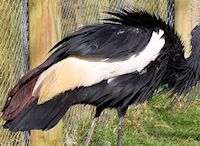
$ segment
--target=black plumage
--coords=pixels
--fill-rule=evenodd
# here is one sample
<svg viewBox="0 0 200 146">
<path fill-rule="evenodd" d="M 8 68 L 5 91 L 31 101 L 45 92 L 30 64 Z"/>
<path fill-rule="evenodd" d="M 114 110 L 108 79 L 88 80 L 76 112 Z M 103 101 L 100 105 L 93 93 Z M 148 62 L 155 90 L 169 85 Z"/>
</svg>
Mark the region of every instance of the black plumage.
<svg viewBox="0 0 200 146">
<path fill-rule="evenodd" d="M 4 118 L 8 122 L 3 126 L 13 131 L 28 131 L 34 129 L 40 129 L 44 130 L 52 128 L 63 116 L 72 105 L 77 104 L 89 104 L 97 106 L 96 118 L 106 108 L 117 108 L 120 116 L 124 116 L 129 105 L 141 103 L 151 98 L 155 90 L 162 85 L 167 85 L 169 89 L 173 89 L 177 93 L 181 93 L 186 92 L 199 81 L 200 74 L 199 67 L 199 32 L 200 30 L 198 25 L 193 31 L 191 43 L 192 47 L 192 55 L 187 59 L 184 58 L 184 47 L 180 38 L 176 33 L 174 29 L 160 19 L 145 12 L 140 12 L 121 10 L 115 13 L 109 12 L 115 18 L 107 19 L 107 23 L 87 26 L 73 33 L 59 42 L 51 51 L 52 53 L 46 61 L 23 77 L 10 93 L 10 98 L 7 102 L 3 110 L 4 114 Z M 31 93 L 36 82 L 40 74 L 58 62 L 70 56 L 79 56 L 109 59 L 123 59 L 132 54 L 137 56 L 145 49 L 151 38 L 153 32 L 159 32 L 159 30 L 163 30 L 164 32 L 163 36 L 165 43 L 156 59 L 150 62 L 141 72 L 137 71 L 112 78 L 111 80 L 107 79 L 88 87 L 78 87 L 73 90 L 66 91 L 56 96 L 52 99 L 40 105 L 37 104 L 38 97 L 33 97 Z M 24 88 L 30 92 L 30 95 L 25 97 L 21 96 Z M 23 102 L 23 108 L 17 108 L 22 107 L 18 101 Z M 25 88 L 27 86 L 33 88 Z"/>
<path fill-rule="evenodd" d="M 95 97 L 87 96 L 85 100 L 85 98 L 81 96 L 81 103 L 90 104 L 94 104 L 97 106 L 104 106 L 104 108 L 109 107 L 117 107 L 123 105 L 128 106 L 132 102 L 143 102 L 151 96 L 153 92 L 159 85 L 163 77 L 168 64 L 169 59 L 170 56 L 174 56 L 175 50 L 180 50 L 181 42 L 178 42 L 180 46 L 175 46 L 175 41 L 179 41 L 179 37 L 174 34 L 174 30 L 159 19 L 148 14 L 149 13 L 141 12 L 137 13 L 133 12 L 129 12 L 125 11 L 118 13 L 112 15 L 118 16 L 118 19 L 110 19 L 109 23 L 96 25 L 87 26 L 76 32 L 71 35 L 60 42 L 56 45 L 57 49 L 53 53 L 44 63 L 34 70 L 20 81 L 14 89 L 17 89 L 12 94 L 16 93 L 18 87 L 19 89 L 35 76 L 37 76 L 43 71 L 50 66 L 63 59 L 70 55 L 83 55 L 101 57 L 112 57 L 112 58 L 125 56 L 131 53 L 139 53 L 147 44 L 151 37 L 152 32 L 161 29 L 165 30 L 164 36 L 166 40 L 165 46 L 163 47 L 162 52 L 157 59 L 153 62 L 146 68 L 146 72 L 142 74 L 136 72 L 134 73 L 118 77 L 111 82 L 111 84 L 105 84 L 105 80 L 104 82 L 98 84 L 104 84 L 103 88 L 98 90 L 102 93 L 98 97 L 94 96 Z M 121 31 L 124 31 L 123 35 L 115 35 Z M 154 83 L 157 77 L 160 78 L 157 84 Z M 116 22 L 120 21 L 120 24 L 112 24 L 112 21 Z M 126 42 L 128 39 L 128 43 L 121 43 L 124 41 Z M 130 82 L 131 78 L 134 81 Z M 128 103 L 124 105 L 123 102 Z M 82 92 L 81 95 L 85 95 Z M 76 90 L 73 91 L 76 93 Z M 159 72 L 163 72 L 162 74 Z M 56 108 L 60 108 L 59 106 Z M 170 37 L 173 36 L 174 38 Z"/>
<path fill-rule="evenodd" d="M 171 89 L 175 92 L 173 93 L 183 94 L 187 93 L 190 89 L 196 85 L 200 79 L 200 42 L 199 44 L 200 36 L 200 27 L 198 24 L 192 31 L 191 36 L 192 34 L 191 43 L 191 54 L 188 58 L 184 58 L 184 52 L 180 50 L 177 51 L 173 58 L 171 58 L 168 66 L 167 71 L 164 77 L 163 82 L 163 83 L 168 85 L 169 89 Z"/>
</svg>

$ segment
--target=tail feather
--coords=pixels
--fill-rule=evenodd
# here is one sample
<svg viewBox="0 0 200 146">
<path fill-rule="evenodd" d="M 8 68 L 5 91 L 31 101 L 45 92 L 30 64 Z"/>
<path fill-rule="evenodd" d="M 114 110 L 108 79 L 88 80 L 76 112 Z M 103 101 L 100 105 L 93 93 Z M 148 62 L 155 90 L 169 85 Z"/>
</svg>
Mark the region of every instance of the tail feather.
<svg viewBox="0 0 200 146">
<path fill-rule="evenodd" d="M 69 92 L 67 92 L 59 95 L 49 101 L 45 102 L 44 104 L 38 105 L 36 100 L 27 108 L 22 111 L 15 119 L 7 121 L 4 125 L 4 128 L 7 128 L 12 131 L 29 131 L 33 129 L 39 129 L 46 130 L 51 128 L 57 124 L 61 118 L 62 118 L 69 108 L 71 106 L 76 103 L 76 100 L 72 97 L 71 97 Z"/>
</svg>

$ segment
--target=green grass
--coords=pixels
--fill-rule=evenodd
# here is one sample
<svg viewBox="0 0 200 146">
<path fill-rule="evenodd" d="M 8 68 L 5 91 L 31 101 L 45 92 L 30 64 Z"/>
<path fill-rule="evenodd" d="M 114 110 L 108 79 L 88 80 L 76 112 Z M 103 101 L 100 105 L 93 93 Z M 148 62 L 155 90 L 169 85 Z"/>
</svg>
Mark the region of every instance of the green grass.
<svg viewBox="0 0 200 146">
<path fill-rule="evenodd" d="M 171 101 L 167 99 L 163 102 L 164 101 L 159 99 L 155 99 L 146 104 L 136 107 L 130 107 L 126 116 L 126 119 L 124 135 L 124 146 L 200 146 L 200 105 L 196 104 L 191 105 L 186 107 L 180 107 L 176 105 L 172 106 Z M 117 132 L 118 118 L 113 110 L 112 112 L 114 113 L 110 119 L 106 121 L 102 120 L 98 124 L 94 134 L 92 140 L 91 146 L 103 146 L 103 143 L 110 142 L 112 146 L 116 146 L 117 141 Z M 87 133 L 90 126 L 90 122 L 88 121 L 83 125 L 78 137 L 79 137 L 78 142 L 79 145 L 82 145 Z"/>
</svg>

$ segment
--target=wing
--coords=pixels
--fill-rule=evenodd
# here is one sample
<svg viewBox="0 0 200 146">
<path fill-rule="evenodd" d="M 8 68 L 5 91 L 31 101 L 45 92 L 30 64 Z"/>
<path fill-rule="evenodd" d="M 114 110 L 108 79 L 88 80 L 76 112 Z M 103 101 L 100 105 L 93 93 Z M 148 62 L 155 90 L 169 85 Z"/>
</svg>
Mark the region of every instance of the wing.
<svg viewBox="0 0 200 146">
<path fill-rule="evenodd" d="M 35 77 L 39 75 L 45 70 L 54 64 L 58 62 L 71 55 L 78 55 L 98 57 L 107 58 L 115 58 L 119 57 L 128 56 L 130 53 L 137 54 L 143 50 L 150 40 L 153 30 L 149 29 L 128 26 L 117 24 L 100 24 L 98 25 L 92 25 L 84 27 L 78 31 L 75 32 L 70 35 L 62 40 L 57 44 L 54 47 L 51 51 L 53 52 L 47 60 L 39 66 L 31 71 L 22 78 L 14 88 L 10 92 L 9 96 L 13 96 L 22 86 L 31 80 Z"/>
<path fill-rule="evenodd" d="M 78 103 L 95 105 L 102 110 L 108 107 L 117 107 L 120 105 L 120 109 L 126 109 L 129 104 L 133 103 L 139 103 L 143 102 L 151 97 L 154 91 L 159 85 L 165 73 L 167 66 L 162 66 L 158 65 L 156 69 L 153 63 L 151 63 L 150 67 L 147 69 L 148 71 L 142 74 L 135 73 L 123 75 L 112 79 L 111 81 L 106 80 L 94 85 L 87 87 L 83 87 L 77 88 L 72 91 L 68 91 L 58 95 L 53 98 L 53 99 L 46 102 L 44 104 L 38 105 L 36 100 L 26 109 L 21 112 L 14 120 L 7 121 L 4 127 L 9 129 L 13 131 L 25 131 L 25 130 L 29 131 L 33 129 L 42 129 L 44 130 L 52 128 L 64 115 L 71 105 Z"/>
<path fill-rule="evenodd" d="M 112 58 L 106 58 L 93 56 L 79 55 L 81 54 L 70 56 L 60 61 L 41 74 L 34 88 L 33 93 L 34 96 L 39 96 L 39 104 L 43 103 L 47 101 L 53 97 L 63 92 L 77 88 L 82 86 L 87 87 L 98 83 L 105 80 L 118 76 L 134 72 L 141 72 L 150 62 L 155 60 L 158 56 L 160 51 L 164 45 L 165 42 L 163 38 L 161 38 L 164 32 L 160 30 L 158 33 L 153 32 L 150 40 L 148 43 L 140 53 L 135 53 L 131 52 L 127 55 L 122 57 L 122 56 L 114 59 Z"/>
<path fill-rule="evenodd" d="M 60 59 L 63 54 L 65 55 L 67 54 L 69 55 L 74 54 L 92 56 L 107 58 L 113 58 L 125 56 L 129 55 L 131 53 L 138 53 L 143 50 L 148 43 L 151 37 L 153 31 L 149 29 L 133 27 L 132 26 L 128 26 L 117 24 L 101 24 L 97 25 L 93 25 L 82 28 L 82 29 L 63 40 L 55 46 L 59 48 L 54 53 L 54 55 L 59 56 Z M 57 46 L 60 45 L 60 47 Z M 62 56 L 65 57 L 67 56 Z"/>
<path fill-rule="evenodd" d="M 140 71 L 146 67 L 151 61 L 155 60 L 164 44 L 164 39 L 162 39 L 163 32 L 155 32 L 151 29 L 140 28 L 116 24 L 102 24 L 100 25 L 93 25 L 85 27 L 66 38 L 56 45 L 57 48 L 43 64 L 33 70 L 23 77 L 10 93 L 10 97 L 3 110 L 5 119 L 13 119 L 24 109 L 28 107 L 32 102 L 38 99 L 40 104 L 49 100 L 53 97 L 68 90 L 72 90 L 79 87 L 87 87 L 98 83 L 104 80 L 117 76 L 137 71 Z"/>
</svg>

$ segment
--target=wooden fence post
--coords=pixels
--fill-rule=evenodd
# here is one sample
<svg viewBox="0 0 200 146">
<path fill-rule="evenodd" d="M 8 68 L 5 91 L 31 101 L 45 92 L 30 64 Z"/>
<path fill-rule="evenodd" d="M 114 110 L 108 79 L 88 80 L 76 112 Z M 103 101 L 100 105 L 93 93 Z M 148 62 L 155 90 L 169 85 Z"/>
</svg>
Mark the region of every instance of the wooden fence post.
<svg viewBox="0 0 200 146">
<path fill-rule="evenodd" d="M 183 40 L 186 47 L 185 55 L 186 57 L 190 56 L 190 41 L 191 37 L 190 35 L 192 28 L 192 16 L 191 9 L 192 11 L 191 4 L 191 0 L 175 0 L 175 26 L 177 31 L 181 36 L 181 37 Z"/>
<path fill-rule="evenodd" d="M 30 60 L 31 68 L 35 67 L 44 61 L 48 53 L 48 52 L 52 47 L 54 45 L 60 40 L 61 36 L 61 0 L 29 0 L 30 13 L 29 17 L 30 38 Z M 63 125 L 61 120 L 57 126 L 52 129 L 47 131 L 43 131 L 35 130 L 31 131 L 31 145 L 34 146 L 60 146 L 64 145 L 63 142 L 64 141 L 63 134 Z"/>
</svg>

